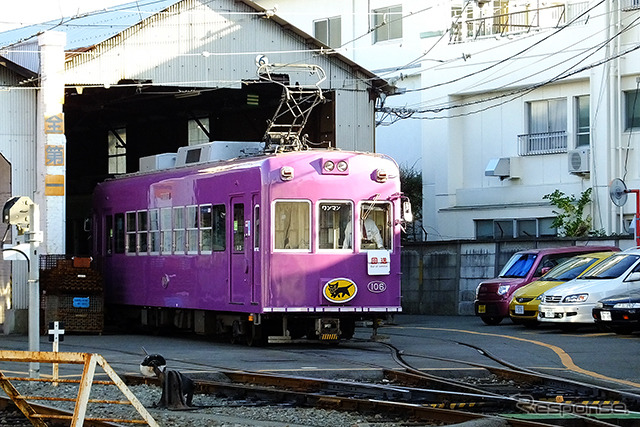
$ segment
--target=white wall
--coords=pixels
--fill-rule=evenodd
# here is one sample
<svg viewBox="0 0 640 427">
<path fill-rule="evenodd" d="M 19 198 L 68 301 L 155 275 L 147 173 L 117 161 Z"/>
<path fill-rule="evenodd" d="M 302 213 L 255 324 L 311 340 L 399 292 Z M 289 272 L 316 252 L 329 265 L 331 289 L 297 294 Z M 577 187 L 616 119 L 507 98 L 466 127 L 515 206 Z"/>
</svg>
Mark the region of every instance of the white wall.
<svg viewBox="0 0 640 427">
<path fill-rule="evenodd" d="M 623 215 L 628 218 L 636 211 L 633 196 L 624 208 L 613 207 L 608 194 L 609 181 L 617 177 L 623 178 L 629 188 L 640 188 L 638 133 L 624 130 L 624 91 L 640 88 L 640 52 L 626 50 L 636 46 L 640 33 L 633 24 L 638 11 L 617 11 L 618 3 L 568 2 L 565 16 L 573 19 L 575 10 L 588 11 L 580 21 L 564 28 L 542 27 L 520 34 L 486 37 L 450 45 L 448 35 L 438 37 L 451 23 L 451 0 L 426 2 L 369 0 L 344 2 L 331 0 L 320 3 L 306 1 L 259 1 L 262 6 L 279 4 L 278 14 L 313 34 L 312 20 L 343 14 L 343 42 L 357 38 L 356 42 L 344 44 L 343 53 L 384 78 L 407 90 L 406 94 L 387 98 L 385 106 L 406 107 L 421 112 L 387 127 L 377 127 L 377 150 L 396 156 L 400 163 L 412 163 L 420 157 L 423 177 L 425 227 L 431 239 L 475 238 L 473 219 L 528 218 L 554 217 L 553 208 L 543 197 L 557 189 L 578 196 L 589 187 L 593 189 L 593 203 L 589 208 L 595 229 L 603 229 L 608 233 L 625 233 Z M 568 153 L 527 156 L 518 156 L 518 135 L 527 133 L 527 102 L 556 98 L 567 99 L 567 150 L 575 148 L 574 97 L 590 95 L 591 133 L 591 174 L 579 175 L 568 173 Z M 371 9 L 403 4 L 403 39 L 372 44 L 371 34 L 367 34 Z M 485 176 L 485 169 L 491 158 L 512 158 L 514 180 Z"/>
</svg>

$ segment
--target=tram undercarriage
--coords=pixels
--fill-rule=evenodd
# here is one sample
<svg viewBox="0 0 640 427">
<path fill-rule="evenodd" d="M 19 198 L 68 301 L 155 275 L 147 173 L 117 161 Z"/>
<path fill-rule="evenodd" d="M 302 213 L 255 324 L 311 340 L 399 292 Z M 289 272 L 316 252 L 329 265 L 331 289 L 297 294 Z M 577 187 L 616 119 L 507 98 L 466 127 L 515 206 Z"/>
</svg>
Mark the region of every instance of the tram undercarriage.
<svg viewBox="0 0 640 427">
<path fill-rule="evenodd" d="M 256 314 L 168 308 L 148 307 L 116 306 L 107 310 L 107 324 L 118 330 L 131 330 L 131 325 L 138 325 L 144 330 L 156 333 L 182 331 L 208 336 L 225 337 L 234 343 L 245 343 L 251 346 L 268 344 L 302 342 L 325 342 L 334 343 L 352 338 L 355 332 L 356 324 L 372 328 L 372 339 L 377 338 L 377 329 L 385 320 L 383 316 L 365 317 L 360 315 L 335 317 L 329 316 L 305 316 L 294 314 Z"/>
</svg>

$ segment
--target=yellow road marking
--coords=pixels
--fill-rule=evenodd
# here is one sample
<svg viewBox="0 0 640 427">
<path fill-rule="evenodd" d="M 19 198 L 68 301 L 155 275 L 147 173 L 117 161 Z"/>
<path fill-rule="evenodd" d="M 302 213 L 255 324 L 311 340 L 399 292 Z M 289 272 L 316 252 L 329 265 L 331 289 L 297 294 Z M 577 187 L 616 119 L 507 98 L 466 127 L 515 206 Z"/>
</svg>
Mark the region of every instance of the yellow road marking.
<svg viewBox="0 0 640 427">
<path fill-rule="evenodd" d="M 569 370 L 596 378 L 640 388 L 640 384 L 634 382 L 605 376 L 596 372 L 586 370 L 577 366 L 569 355 L 560 347 L 539 341 L 506 335 L 480 332 L 456 329 L 421 327 L 411 327 L 416 329 L 431 330 L 466 333 L 471 334 L 498 337 L 531 343 L 537 345 L 548 348 L 558 355 L 562 364 Z M 391 328 L 408 329 L 405 327 L 398 327 L 396 326 Z"/>
</svg>

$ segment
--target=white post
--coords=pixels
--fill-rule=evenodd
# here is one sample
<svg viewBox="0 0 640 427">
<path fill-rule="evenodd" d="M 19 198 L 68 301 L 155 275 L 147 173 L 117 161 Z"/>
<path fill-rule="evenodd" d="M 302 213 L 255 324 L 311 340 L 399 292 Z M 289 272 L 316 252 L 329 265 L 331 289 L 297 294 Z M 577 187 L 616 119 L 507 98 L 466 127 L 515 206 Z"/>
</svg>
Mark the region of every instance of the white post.
<svg viewBox="0 0 640 427">
<path fill-rule="evenodd" d="M 29 213 L 30 229 L 25 234 L 26 239 L 25 243 L 29 243 L 29 269 L 28 276 L 29 298 L 28 316 L 29 332 L 29 350 L 35 352 L 40 350 L 39 342 L 40 332 L 40 302 L 39 279 L 39 246 L 42 239 L 42 235 L 39 224 L 40 219 L 39 206 L 32 202 L 29 207 Z M 39 378 L 40 363 L 36 362 L 30 362 L 29 369 L 30 378 Z"/>
<path fill-rule="evenodd" d="M 45 237 L 43 253 L 48 254 L 64 254 L 66 250 L 65 238 L 66 234 L 66 207 L 65 203 L 66 185 L 66 144 L 63 108 L 65 92 L 64 74 L 66 34 L 61 32 L 46 32 L 38 37 L 41 58 L 40 67 L 40 76 L 41 80 L 38 101 L 38 120 L 39 128 L 37 146 L 37 190 L 33 201 L 42 206 L 44 214 L 42 229 Z"/>
<path fill-rule="evenodd" d="M 53 325 L 52 329 L 47 330 L 50 337 L 50 341 L 53 340 L 52 351 L 54 353 L 58 353 L 59 349 L 60 336 L 64 334 L 64 330 L 61 322 L 57 321 L 53 321 Z M 52 372 L 53 386 L 58 386 L 58 379 L 59 367 L 58 363 L 52 363 Z"/>
</svg>

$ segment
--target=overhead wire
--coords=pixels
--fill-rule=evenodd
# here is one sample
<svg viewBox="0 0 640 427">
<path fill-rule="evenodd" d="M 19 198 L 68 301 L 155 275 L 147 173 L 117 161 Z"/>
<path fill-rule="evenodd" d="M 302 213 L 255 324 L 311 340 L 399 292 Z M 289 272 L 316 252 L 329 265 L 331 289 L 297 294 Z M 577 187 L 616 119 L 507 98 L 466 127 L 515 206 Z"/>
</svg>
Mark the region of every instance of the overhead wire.
<svg viewBox="0 0 640 427">
<path fill-rule="evenodd" d="M 609 39 L 603 42 L 598 46 L 591 48 L 595 50 L 573 66 L 566 69 L 551 79 L 529 86 L 512 90 L 508 92 L 481 99 L 460 104 L 458 103 L 443 105 L 431 108 L 414 109 L 413 113 L 417 113 L 421 114 L 428 113 L 437 113 L 455 108 L 465 107 L 507 97 L 513 96 L 511 99 L 483 108 L 475 110 L 472 112 L 462 113 L 455 115 L 449 115 L 445 117 L 419 117 L 419 119 L 432 119 L 458 117 L 477 113 L 502 105 L 526 94 L 538 88 L 603 64 L 640 48 L 640 44 L 619 54 L 579 69 L 570 73 L 571 69 L 581 63 L 596 52 L 604 47 L 612 40 L 628 30 L 637 26 L 640 18 L 636 18 L 632 23 L 619 31 Z M 585 54 L 584 50 L 575 56 Z M 549 66 L 546 70 L 553 68 L 553 66 Z"/>
<path fill-rule="evenodd" d="M 598 2 L 572 19 L 572 20 L 548 35 L 515 53 L 492 64 L 480 70 L 443 82 L 438 83 L 430 86 L 426 86 L 421 88 L 408 90 L 407 92 L 412 92 L 428 90 L 445 85 L 452 84 L 480 73 L 488 71 L 521 55 L 553 37 L 567 28 L 598 6 L 604 3 L 605 0 L 599 0 Z"/>
</svg>

